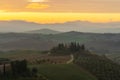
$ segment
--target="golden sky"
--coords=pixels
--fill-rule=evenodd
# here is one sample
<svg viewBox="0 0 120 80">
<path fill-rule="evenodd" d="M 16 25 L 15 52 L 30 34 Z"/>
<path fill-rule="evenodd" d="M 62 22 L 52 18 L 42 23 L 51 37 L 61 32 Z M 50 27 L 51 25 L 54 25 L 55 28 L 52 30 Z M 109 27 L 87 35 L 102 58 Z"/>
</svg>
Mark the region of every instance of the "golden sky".
<svg viewBox="0 0 120 80">
<path fill-rule="evenodd" d="M 113 22 L 120 21 L 120 0 L 1 0 L 0 3 L 0 20 L 23 20 L 31 22 L 44 23 L 63 23 L 69 21 L 74 21 L 79 20 L 83 21 L 98 22 L 108 22 L 115 21 Z"/>
</svg>

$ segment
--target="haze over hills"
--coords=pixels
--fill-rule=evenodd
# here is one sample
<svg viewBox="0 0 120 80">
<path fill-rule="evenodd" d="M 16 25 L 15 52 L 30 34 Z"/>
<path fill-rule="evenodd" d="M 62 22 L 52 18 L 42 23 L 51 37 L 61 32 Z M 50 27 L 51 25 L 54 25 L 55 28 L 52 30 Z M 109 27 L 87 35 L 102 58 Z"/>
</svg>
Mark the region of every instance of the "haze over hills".
<svg viewBox="0 0 120 80">
<path fill-rule="evenodd" d="M 68 32 L 56 34 L 46 35 L 48 34 L 43 35 L 45 34 L 39 34 L 35 33 L 37 34 L 20 33 L 6 33 L 0 34 L 0 50 L 5 50 L 3 51 L 10 50 L 48 50 L 50 49 L 59 43 L 63 43 L 78 42 L 81 44 L 85 44 L 89 50 L 91 50 L 93 52 L 102 54 L 115 53 L 120 53 L 120 34 L 106 34 L 90 33 L 86 33 L 71 31 L 72 32 Z"/>
<path fill-rule="evenodd" d="M 32 33 L 0 33 L 0 51 L 18 51 L 30 50 L 35 51 L 44 51 L 49 50 L 54 47 L 60 43 L 63 43 L 68 44 L 72 42 L 76 42 L 82 44 L 84 44 L 88 50 L 89 50 L 93 53 L 95 53 L 101 55 L 105 55 L 109 57 L 111 59 L 119 63 L 120 57 L 120 33 L 89 33 L 79 32 L 73 31 L 69 31 L 71 32 L 64 32 L 57 34 L 48 34 Z M 39 33 L 39 30 L 38 31 Z"/>
<path fill-rule="evenodd" d="M 62 32 L 49 29 L 39 29 L 41 30 L 36 30 L 25 32 L 26 33 L 34 33 L 47 34 L 57 34 L 62 33 Z"/>
<path fill-rule="evenodd" d="M 0 21 L 0 32 L 6 33 L 7 32 L 20 32 L 18 33 L 24 32 L 22 33 L 36 30 L 44 29 L 48 29 L 62 32 L 75 31 L 81 32 L 85 32 L 100 33 L 120 33 L 120 22 L 116 22 L 104 23 L 95 23 L 84 21 L 76 21 L 63 23 L 49 24 L 40 24 L 31 22 L 19 21 Z"/>
<path fill-rule="evenodd" d="M 119 53 L 120 51 L 120 26 L 120 22 L 102 23 L 96 23 L 77 21 L 64 23 L 48 24 L 40 24 L 28 22 L 20 21 L 0 21 L 0 32 L 4 32 L 0 34 L 0 50 L 5 50 L 3 51 L 10 50 L 48 50 L 50 49 L 59 43 L 80 42 L 78 43 L 84 44 L 92 51 L 98 53 L 104 53 L 102 54 L 109 53 Z M 15 32 L 13 33 L 7 33 L 9 32 Z M 42 45 L 45 44 L 44 46 Z M 114 29 L 113 27 L 114 25 Z M 31 34 L 28 34 L 29 33 Z M 106 34 L 103 34 L 104 33 Z M 111 34 L 108 34 L 109 33 Z M 49 35 L 50 34 L 52 35 Z"/>
</svg>

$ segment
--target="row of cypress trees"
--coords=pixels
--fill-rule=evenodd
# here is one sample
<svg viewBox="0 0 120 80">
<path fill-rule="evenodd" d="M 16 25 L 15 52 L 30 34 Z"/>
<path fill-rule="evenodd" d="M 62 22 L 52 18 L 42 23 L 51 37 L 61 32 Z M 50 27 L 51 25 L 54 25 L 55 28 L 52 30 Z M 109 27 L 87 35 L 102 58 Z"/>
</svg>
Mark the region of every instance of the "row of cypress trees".
<svg viewBox="0 0 120 80">
<path fill-rule="evenodd" d="M 71 44 L 63 44 L 65 43 L 57 44 L 59 45 L 55 47 L 50 50 L 51 54 L 65 55 L 72 54 L 83 51 L 85 50 L 85 46 L 83 45 L 79 45 L 81 44 L 74 42 L 69 43 Z"/>
</svg>

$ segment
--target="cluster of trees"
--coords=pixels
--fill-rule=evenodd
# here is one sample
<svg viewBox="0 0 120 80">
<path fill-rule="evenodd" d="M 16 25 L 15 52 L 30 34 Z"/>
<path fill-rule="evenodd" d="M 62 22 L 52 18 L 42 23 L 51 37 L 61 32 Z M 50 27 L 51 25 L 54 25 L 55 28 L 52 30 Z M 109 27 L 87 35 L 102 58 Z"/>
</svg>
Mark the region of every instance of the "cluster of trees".
<svg viewBox="0 0 120 80">
<path fill-rule="evenodd" d="M 23 77 L 24 78 L 28 78 L 26 77 L 32 78 L 33 77 L 37 77 L 38 72 L 37 68 L 34 68 L 30 69 L 27 65 L 27 61 L 26 60 L 23 60 L 19 61 L 14 61 L 7 63 L 3 63 L 3 65 L 1 64 L 2 67 L 0 73 L 0 80 L 16 80 Z M 5 66 L 8 65 L 10 66 Z M 9 67 L 9 71 L 8 69 Z"/>
<path fill-rule="evenodd" d="M 80 52 L 85 51 L 85 46 L 83 45 L 79 45 L 81 44 L 74 42 L 69 43 L 71 44 L 64 44 L 62 43 L 57 45 L 59 46 L 57 46 L 53 48 L 52 48 L 50 52 L 53 54 L 57 54 L 62 55 L 60 54 L 66 55 L 64 54 L 68 55 L 66 54 L 72 54 Z"/>
<path fill-rule="evenodd" d="M 33 71 L 35 70 L 30 70 L 27 65 L 27 61 L 25 60 L 21 60 L 23 61 L 17 61 L 11 62 L 11 67 L 12 75 L 13 73 L 14 77 L 16 76 L 17 77 L 21 76 L 24 77 L 28 77 L 35 76 L 36 75 L 37 77 L 37 68 L 35 72 Z M 33 75 L 33 73 L 34 73 L 34 74 Z"/>
<path fill-rule="evenodd" d="M 39 60 L 36 60 L 36 63 L 39 64 L 51 63 L 53 63 L 49 60 L 51 59 L 43 59 Z"/>
</svg>

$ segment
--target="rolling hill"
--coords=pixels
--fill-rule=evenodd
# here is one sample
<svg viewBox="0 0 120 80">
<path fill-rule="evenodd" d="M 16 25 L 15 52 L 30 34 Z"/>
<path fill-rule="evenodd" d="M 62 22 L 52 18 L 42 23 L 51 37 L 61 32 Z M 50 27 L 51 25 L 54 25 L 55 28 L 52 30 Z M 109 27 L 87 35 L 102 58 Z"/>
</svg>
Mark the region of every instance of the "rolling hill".
<svg viewBox="0 0 120 80">
<path fill-rule="evenodd" d="M 23 33 L 29 31 L 27 32 L 32 31 L 36 30 L 35 31 L 35 33 L 37 29 L 39 33 L 40 28 L 41 29 L 49 29 L 57 31 L 65 31 L 63 32 L 72 31 L 85 32 L 100 33 L 119 33 L 120 31 L 120 22 L 116 22 L 102 23 L 95 23 L 84 21 L 75 21 L 63 23 L 47 24 L 40 24 L 31 22 L 21 21 L 14 20 L 12 21 L 0 21 L 0 32 L 5 33 L 12 32 Z"/>
<path fill-rule="evenodd" d="M 26 33 L 32 33 L 45 34 L 57 34 L 61 33 L 61 32 L 49 29 L 39 29 L 41 30 L 36 30 L 25 32 Z"/>
<path fill-rule="evenodd" d="M 9 50 L 48 50 L 55 46 L 59 43 L 63 43 L 78 42 L 82 44 L 85 44 L 87 48 L 93 52 L 101 54 L 116 53 L 120 53 L 120 36 L 119 32 L 118 34 L 110 34 L 112 33 L 108 34 L 106 32 L 106 34 L 90 33 L 86 33 L 71 31 L 72 32 L 68 32 L 56 34 L 44 34 L 46 35 L 42 34 L 34 33 L 35 34 L 31 33 L 6 33 L 0 34 L 0 48 L 1 52 L 3 49 L 4 51 Z"/>
<path fill-rule="evenodd" d="M 55 64 L 57 65 L 51 64 L 48 64 L 44 65 L 34 65 L 37 66 L 41 74 L 45 75 L 45 77 L 46 75 L 48 79 L 53 80 L 97 80 L 95 77 L 88 72 L 84 70 L 73 64 Z M 32 67 L 34 67 L 33 65 Z"/>
</svg>

